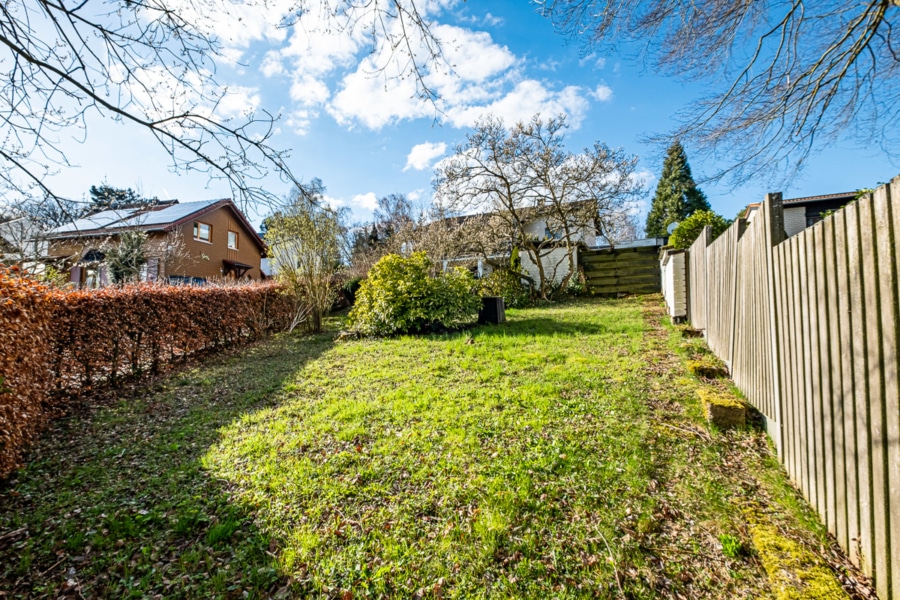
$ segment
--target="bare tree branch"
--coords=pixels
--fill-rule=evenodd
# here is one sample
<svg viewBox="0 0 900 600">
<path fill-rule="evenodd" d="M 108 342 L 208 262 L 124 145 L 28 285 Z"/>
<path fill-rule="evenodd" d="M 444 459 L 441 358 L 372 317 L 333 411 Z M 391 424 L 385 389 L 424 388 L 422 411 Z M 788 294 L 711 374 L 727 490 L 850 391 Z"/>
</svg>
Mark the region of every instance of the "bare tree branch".
<svg viewBox="0 0 900 600">
<path fill-rule="evenodd" d="M 651 138 L 667 145 L 677 138 L 695 145 L 702 155 L 725 162 L 726 167 L 710 175 L 709 180 L 727 177 L 739 183 L 760 175 L 781 185 L 797 174 L 811 154 L 846 133 L 862 144 L 877 144 L 886 150 L 897 145 L 900 114 L 900 59 L 892 31 L 900 15 L 898 0 L 821 1 L 777 0 L 770 2 L 712 0 L 631 2 L 627 0 L 537 0 L 541 10 L 564 33 L 605 51 L 639 46 L 641 55 L 653 68 L 667 75 L 713 83 L 728 82 L 723 91 L 703 98 L 680 114 L 682 125 L 672 132 Z"/>
<path fill-rule="evenodd" d="M 242 114 L 227 113 L 222 104 L 230 91 L 217 77 L 216 62 L 223 57 L 223 46 L 215 30 L 216 16 L 235 8 L 266 11 L 284 7 L 273 0 L 244 0 L 232 3 L 222 0 L 11 0 L 0 4 L 0 121 L 2 129 L 0 160 L 0 183 L 8 194 L 23 199 L 33 195 L 58 197 L 46 180 L 56 169 L 73 167 L 72 157 L 66 155 L 63 137 L 87 134 L 89 117 L 99 116 L 129 125 L 129 132 L 149 132 L 171 157 L 171 167 L 178 172 L 193 171 L 230 184 L 233 196 L 245 207 L 252 203 L 277 204 L 279 198 L 264 184 L 273 173 L 294 189 L 301 183 L 287 165 L 288 154 L 270 145 L 278 116 L 262 109 Z M 414 76 L 420 96 L 433 99 L 435 93 L 424 83 L 425 66 L 441 61 L 440 46 L 414 0 L 298 0 L 281 26 L 296 24 L 317 7 L 325 20 L 315 21 L 313 27 L 333 27 L 337 34 L 351 34 L 362 26 L 369 27 L 373 54 L 381 60 L 377 67 L 388 77 Z"/>
</svg>

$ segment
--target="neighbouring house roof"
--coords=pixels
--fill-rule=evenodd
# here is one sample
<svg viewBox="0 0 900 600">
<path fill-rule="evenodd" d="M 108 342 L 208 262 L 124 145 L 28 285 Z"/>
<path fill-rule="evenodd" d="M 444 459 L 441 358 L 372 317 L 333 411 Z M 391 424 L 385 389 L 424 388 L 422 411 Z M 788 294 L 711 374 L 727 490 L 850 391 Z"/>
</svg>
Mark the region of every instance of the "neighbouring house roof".
<svg viewBox="0 0 900 600">
<path fill-rule="evenodd" d="M 838 201 L 849 202 L 855 199 L 858 192 L 846 192 L 842 193 L 830 194 L 787 199 L 782 200 L 785 206 L 802 206 L 810 204 L 821 203 Z"/>
<path fill-rule="evenodd" d="M 264 243 L 248 220 L 229 198 L 180 203 L 175 202 L 163 205 L 123 208 L 98 212 L 52 230 L 47 235 L 47 239 L 56 240 L 115 235 L 127 231 L 168 232 L 203 215 L 222 208 L 230 210 L 246 229 L 251 238 L 261 251 L 265 250 Z"/>
<path fill-rule="evenodd" d="M 838 205 L 842 205 L 850 202 L 857 198 L 858 192 L 844 192 L 839 193 L 811 196 L 786 199 L 783 200 L 784 207 L 798 207 L 813 206 L 817 204 Z M 750 214 L 760 208 L 761 203 L 751 203 L 746 208 L 745 218 L 750 216 Z"/>
</svg>

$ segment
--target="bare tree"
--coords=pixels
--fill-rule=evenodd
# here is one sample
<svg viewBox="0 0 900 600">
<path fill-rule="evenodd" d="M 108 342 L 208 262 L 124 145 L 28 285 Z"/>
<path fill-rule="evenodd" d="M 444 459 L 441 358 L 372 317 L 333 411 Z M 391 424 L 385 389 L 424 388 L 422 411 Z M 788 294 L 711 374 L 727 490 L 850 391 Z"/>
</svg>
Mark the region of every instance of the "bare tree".
<svg viewBox="0 0 900 600">
<path fill-rule="evenodd" d="M 365 277 L 371 267 L 387 254 L 398 253 L 410 250 L 417 245 L 420 226 L 424 220 L 424 214 L 402 193 L 392 193 L 378 199 L 372 222 L 359 223 L 353 227 L 348 237 L 349 250 L 348 254 L 350 267 L 348 274 L 353 277 Z"/>
<path fill-rule="evenodd" d="M 897 146 L 900 114 L 900 48 L 892 30 L 900 18 L 900 0 L 860 0 L 855 2 L 788 0 L 764 2 L 721 0 L 697 0 L 690 2 L 663 0 L 537 0 L 543 12 L 565 33 L 601 50 L 638 47 L 645 60 L 661 73 L 718 84 L 724 80 L 725 87 L 687 109 L 682 115 L 684 125 L 658 140 L 667 144 L 676 138 L 693 143 L 705 156 L 723 158 L 728 166 L 710 176 L 715 179 L 727 176 L 739 182 L 761 174 L 785 173 L 782 183 L 795 175 L 812 152 L 847 132 L 863 142 L 880 144 L 885 151 Z"/>
<path fill-rule="evenodd" d="M 89 116 L 96 115 L 124 123 L 153 136 L 170 156 L 177 171 L 197 171 L 229 183 L 234 197 L 246 207 L 247 203 L 277 201 L 273 194 L 262 187 L 262 180 L 274 171 L 293 187 L 300 183 L 286 165 L 287 154 L 269 145 L 277 116 L 264 110 L 231 118 L 219 109 L 229 90 L 216 77 L 216 61 L 222 57 L 223 46 L 216 34 L 215 21 L 238 7 L 267 11 L 278 9 L 276 0 L 245 0 L 239 4 L 220 0 L 10 0 L 0 3 L 0 121 L 3 125 L 0 147 L 0 182 L 9 198 L 45 197 L 64 208 L 57 193 L 46 183 L 46 175 L 73 165 L 60 142 L 61 135 L 87 134 Z M 413 0 L 375 0 L 368 2 L 298 0 L 282 25 L 300 24 L 309 13 L 340 35 L 367 30 L 375 54 L 383 59 L 379 67 L 389 77 L 414 76 L 419 94 L 429 99 L 435 96 L 423 80 L 423 64 L 441 59 L 439 45 Z"/>
<path fill-rule="evenodd" d="M 498 259 L 498 255 L 505 257 L 513 246 L 521 248 L 534 266 L 538 278 L 530 278 L 543 298 L 547 298 L 555 275 L 547 272 L 548 260 L 567 263 L 564 276 L 556 282 L 563 288 L 576 272 L 578 247 L 621 221 L 629 207 L 627 202 L 641 187 L 633 175 L 637 158 L 598 143 L 576 155 L 564 148 L 566 126 L 564 116 L 545 120 L 537 115 L 528 123 L 518 123 L 508 131 L 500 119 L 492 117 L 483 118 L 452 157 L 442 163 L 434 181 L 436 201 L 450 213 L 460 214 L 460 228 L 472 234 L 464 238 L 471 249 L 496 268 L 506 268 L 508 261 Z M 555 272 L 557 264 L 549 264 Z M 554 252 L 562 247 L 565 253 Z"/>
</svg>

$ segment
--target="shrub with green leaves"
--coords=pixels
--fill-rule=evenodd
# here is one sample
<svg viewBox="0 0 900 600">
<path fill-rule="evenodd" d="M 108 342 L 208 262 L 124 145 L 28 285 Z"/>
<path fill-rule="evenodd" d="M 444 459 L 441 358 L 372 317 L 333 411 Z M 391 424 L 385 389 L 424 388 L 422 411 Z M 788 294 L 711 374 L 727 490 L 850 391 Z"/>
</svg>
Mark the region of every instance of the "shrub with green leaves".
<svg viewBox="0 0 900 600">
<path fill-rule="evenodd" d="M 479 281 L 480 292 L 482 296 L 488 296 L 503 297 L 505 306 L 516 308 L 531 305 L 531 297 L 528 289 L 523 283 L 518 274 L 512 271 L 504 269 L 497 269 Z"/>
<path fill-rule="evenodd" d="M 712 238 L 714 239 L 726 231 L 732 222 L 712 211 L 702 210 L 698 210 L 681 222 L 676 228 L 669 239 L 669 245 L 677 249 L 685 249 L 689 248 L 701 233 L 704 227 L 708 225 L 712 228 Z"/>
<path fill-rule="evenodd" d="M 349 327 L 362 335 L 385 336 L 394 334 L 457 329 L 476 321 L 481 300 L 473 293 L 476 283 L 471 274 L 464 269 L 458 268 L 431 278 L 432 263 L 424 252 L 415 252 L 409 258 L 394 254 L 385 256 L 374 265 L 356 295 L 356 303 L 349 316 Z"/>
</svg>

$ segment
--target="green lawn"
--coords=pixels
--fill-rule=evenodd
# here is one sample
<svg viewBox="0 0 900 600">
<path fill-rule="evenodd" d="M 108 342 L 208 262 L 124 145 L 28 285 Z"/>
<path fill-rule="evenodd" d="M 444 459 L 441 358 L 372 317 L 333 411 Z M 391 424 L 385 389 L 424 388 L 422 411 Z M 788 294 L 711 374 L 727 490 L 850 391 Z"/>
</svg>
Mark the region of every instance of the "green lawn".
<svg viewBox="0 0 900 600">
<path fill-rule="evenodd" d="M 762 434 L 755 431 L 707 434 L 693 393 L 698 383 L 684 372 L 675 351 L 702 351 L 660 325 L 659 298 L 579 301 L 546 308 L 508 311 L 509 323 L 451 335 L 333 343 L 331 334 L 313 338 L 284 335 L 158 382 L 151 389 L 55 424 L 21 472 L 0 489 L 0 589 L 14 596 L 56 596 L 67 591 L 87 597 L 317 597 L 554 598 L 758 597 L 769 593 L 764 570 L 751 550 L 743 511 L 752 505 L 786 534 L 810 546 L 823 539 L 821 529 L 783 477 Z"/>
</svg>

